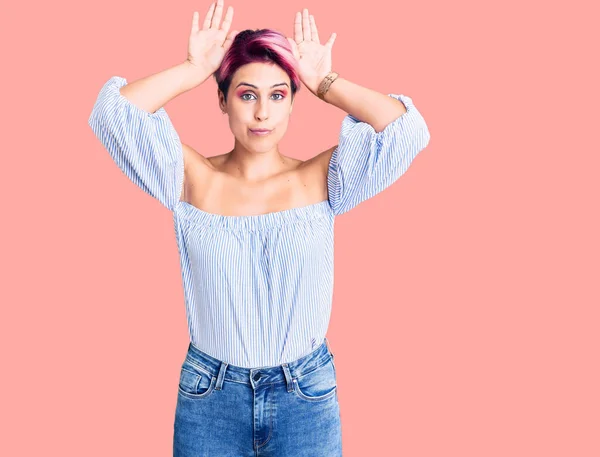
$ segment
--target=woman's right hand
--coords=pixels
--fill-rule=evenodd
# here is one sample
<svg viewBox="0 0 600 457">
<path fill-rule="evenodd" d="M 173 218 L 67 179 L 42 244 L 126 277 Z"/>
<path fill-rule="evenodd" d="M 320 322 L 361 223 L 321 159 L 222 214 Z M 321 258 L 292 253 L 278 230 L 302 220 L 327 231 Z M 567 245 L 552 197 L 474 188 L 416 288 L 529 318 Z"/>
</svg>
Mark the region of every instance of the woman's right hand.
<svg viewBox="0 0 600 457">
<path fill-rule="evenodd" d="M 238 32 L 234 30 L 228 34 L 232 22 L 233 14 L 233 7 L 229 6 L 222 24 L 220 24 L 223 10 L 223 0 L 218 0 L 212 3 L 206 15 L 201 29 L 199 25 L 199 16 L 198 12 L 194 12 L 191 32 L 189 40 L 187 61 L 203 73 L 207 72 L 211 75 L 218 69 L 226 52 L 229 48 Z"/>
</svg>

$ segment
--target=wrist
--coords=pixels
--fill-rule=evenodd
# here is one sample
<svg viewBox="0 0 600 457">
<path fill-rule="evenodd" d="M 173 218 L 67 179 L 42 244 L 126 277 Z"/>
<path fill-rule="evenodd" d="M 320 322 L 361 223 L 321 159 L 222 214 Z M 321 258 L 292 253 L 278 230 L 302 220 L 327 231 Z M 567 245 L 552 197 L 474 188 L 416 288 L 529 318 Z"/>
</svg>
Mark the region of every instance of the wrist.
<svg viewBox="0 0 600 457">
<path fill-rule="evenodd" d="M 313 95 L 318 96 L 318 89 L 320 85 L 323 80 L 329 73 L 328 71 L 327 73 L 319 75 L 316 76 L 305 82 L 305 85 Z"/>
<path fill-rule="evenodd" d="M 322 77 L 317 87 L 315 94 L 322 100 L 327 102 L 325 97 L 329 90 L 331 85 L 338 79 L 339 73 L 332 70 Z"/>
<path fill-rule="evenodd" d="M 188 60 L 185 60 L 181 65 L 185 75 L 183 84 L 185 85 L 186 90 L 191 89 L 201 84 L 205 81 L 214 73 L 210 71 L 203 66 L 195 64 Z"/>
</svg>

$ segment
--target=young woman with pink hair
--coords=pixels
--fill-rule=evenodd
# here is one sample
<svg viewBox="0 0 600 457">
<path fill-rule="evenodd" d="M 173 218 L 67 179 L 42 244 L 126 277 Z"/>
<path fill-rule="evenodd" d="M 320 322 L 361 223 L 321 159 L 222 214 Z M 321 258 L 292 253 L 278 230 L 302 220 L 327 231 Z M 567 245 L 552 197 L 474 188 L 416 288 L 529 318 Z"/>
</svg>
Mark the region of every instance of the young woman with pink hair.
<svg viewBox="0 0 600 457">
<path fill-rule="evenodd" d="M 331 54 L 335 33 L 322 45 L 315 22 L 306 9 L 295 17 L 293 40 L 272 29 L 230 31 L 234 10 L 229 6 L 223 19 L 223 0 L 212 3 L 202 24 L 194 12 L 187 61 L 131 83 L 115 75 L 102 86 L 88 123 L 116 163 L 131 181 L 172 211 L 180 258 L 190 342 L 179 375 L 173 449 L 175 457 L 226 456 L 342 456 L 341 427 L 335 366 L 326 336 L 331 311 L 333 288 L 333 219 L 390 186 L 405 172 L 416 155 L 427 146 L 430 136 L 426 123 L 408 95 L 384 94 L 362 87 L 333 72 Z M 227 115 L 234 142 L 230 152 L 209 157 L 182 143 L 163 106 L 173 98 L 207 81 L 212 76 L 216 77 L 219 107 Z M 337 144 L 304 161 L 281 154 L 278 145 L 287 129 L 295 97 L 302 84 L 322 101 L 346 111 Z"/>
</svg>

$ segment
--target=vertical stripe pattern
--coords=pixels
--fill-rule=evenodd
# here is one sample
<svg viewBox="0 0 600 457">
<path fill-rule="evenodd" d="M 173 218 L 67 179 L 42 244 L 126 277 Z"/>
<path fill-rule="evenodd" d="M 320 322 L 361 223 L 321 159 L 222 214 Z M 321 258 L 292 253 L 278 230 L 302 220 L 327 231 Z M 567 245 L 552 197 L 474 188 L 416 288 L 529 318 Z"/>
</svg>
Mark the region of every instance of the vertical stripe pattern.
<svg viewBox="0 0 600 457">
<path fill-rule="evenodd" d="M 306 206 L 252 216 L 225 216 L 207 212 L 179 199 L 183 177 L 183 155 L 179 138 L 163 107 L 153 113 L 144 112 L 119 93 L 119 88 L 127 82 L 124 78 L 113 77 L 103 87 L 93 108 L 89 124 L 115 162 L 133 182 L 172 211 L 180 259 L 189 336 L 195 346 L 212 356 L 233 365 L 249 368 L 272 366 L 295 360 L 311 352 L 323 341 L 329 324 L 333 294 L 334 219 L 389 186 L 406 170 L 417 153 L 427 145 L 429 136 L 426 124 L 408 96 L 389 94 L 404 102 L 407 112 L 392 122 L 381 133 L 348 114 L 343 120 L 339 144 L 332 154 L 327 180 L 330 199 Z"/>
<path fill-rule="evenodd" d="M 339 215 L 346 212 L 390 186 L 406 171 L 416 155 L 428 145 L 430 138 L 428 127 L 423 117 L 414 104 L 411 97 L 400 94 L 389 94 L 387 95 L 403 102 L 408 111 L 390 123 L 379 133 L 368 123 L 361 122 L 352 115 L 345 116 L 341 127 L 338 146 L 332 154 L 329 166 L 327 183 L 330 203 L 335 214 Z"/>
<path fill-rule="evenodd" d="M 182 145 L 167 113 L 163 107 L 152 113 L 146 112 L 132 103 L 120 93 L 120 88 L 128 83 L 125 78 L 114 76 L 107 81 L 101 89 L 88 120 L 89 126 L 108 151 L 114 161 L 129 179 L 172 211 L 178 203 L 181 194 L 184 178 L 184 166 Z"/>
</svg>

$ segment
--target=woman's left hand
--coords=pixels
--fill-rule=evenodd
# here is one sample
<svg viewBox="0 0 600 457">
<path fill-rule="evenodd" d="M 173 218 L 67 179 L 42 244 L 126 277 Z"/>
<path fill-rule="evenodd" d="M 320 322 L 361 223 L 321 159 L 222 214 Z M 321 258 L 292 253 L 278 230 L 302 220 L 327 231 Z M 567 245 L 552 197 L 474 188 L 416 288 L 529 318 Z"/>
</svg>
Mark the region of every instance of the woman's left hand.
<svg viewBox="0 0 600 457">
<path fill-rule="evenodd" d="M 337 35 L 333 33 L 327 42 L 323 46 L 320 42 L 316 25 L 313 15 L 309 15 L 308 9 L 304 8 L 302 15 L 300 12 L 296 13 L 294 28 L 294 39 L 288 38 L 293 51 L 294 55 L 298 62 L 298 71 L 300 79 L 311 92 L 316 95 L 319 85 L 328 73 L 332 71 L 332 67 L 331 50 Z"/>
</svg>

